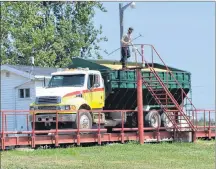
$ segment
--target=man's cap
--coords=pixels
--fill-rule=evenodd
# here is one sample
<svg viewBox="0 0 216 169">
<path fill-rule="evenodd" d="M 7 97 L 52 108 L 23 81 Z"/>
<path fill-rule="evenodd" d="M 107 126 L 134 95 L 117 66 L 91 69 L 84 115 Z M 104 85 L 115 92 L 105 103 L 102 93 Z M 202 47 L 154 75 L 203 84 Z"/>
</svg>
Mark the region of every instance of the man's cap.
<svg viewBox="0 0 216 169">
<path fill-rule="evenodd" d="M 133 27 L 128 27 L 130 28 L 128 29 L 133 31 Z"/>
</svg>

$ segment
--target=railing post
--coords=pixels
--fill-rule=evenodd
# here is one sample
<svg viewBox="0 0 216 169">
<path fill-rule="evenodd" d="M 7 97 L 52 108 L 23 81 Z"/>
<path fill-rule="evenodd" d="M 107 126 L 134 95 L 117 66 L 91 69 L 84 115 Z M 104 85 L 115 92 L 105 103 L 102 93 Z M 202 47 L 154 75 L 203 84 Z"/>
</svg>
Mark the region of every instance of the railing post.
<svg viewBox="0 0 216 169">
<path fill-rule="evenodd" d="M 161 141 L 160 140 L 160 136 L 159 127 L 160 129 L 159 122 L 159 116 L 157 116 L 158 123 L 157 127 L 156 131 L 157 129 L 156 134 L 157 132 L 156 136 L 157 134 L 157 142 Z M 158 112 L 158 114 L 159 114 L 159 113 Z"/>
<path fill-rule="evenodd" d="M 124 143 L 124 112 L 121 112 L 122 122 L 121 135 L 121 142 Z"/>
<path fill-rule="evenodd" d="M 31 144 L 32 148 L 35 148 L 35 122 L 36 124 L 35 120 L 36 122 L 35 111 L 33 111 L 33 117 L 32 124 L 33 122 L 32 129 L 32 137 L 31 142 L 32 140 Z"/>
<path fill-rule="evenodd" d="M 77 132 L 77 144 L 79 147 L 80 143 L 80 113 L 78 109 L 77 116 L 78 121 Z"/>
<path fill-rule="evenodd" d="M 98 118 L 99 116 L 98 121 L 98 144 L 101 145 L 101 127 L 100 125 L 101 121 L 100 123 L 101 116 L 101 112 L 99 110 Z"/>
<path fill-rule="evenodd" d="M 5 120 L 4 118 L 5 124 L 5 131 L 7 131 L 7 116 L 5 114 Z M 8 115 L 10 115 L 9 113 Z"/>
<path fill-rule="evenodd" d="M 135 57 L 136 67 L 138 67 L 137 55 L 137 51 L 133 52 L 135 53 Z"/>
<path fill-rule="evenodd" d="M 142 59 L 142 67 L 145 67 L 144 58 L 144 45 L 142 43 L 141 47 Z"/>
<path fill-rule="evenodd" d="M 5 116 L 4 112 L 2 112 L 2 119 L 1 117 L 2 123 L 2 129 L 1 138 L 2 150 L 5 150 L 5 141 L 4 130 L 5 124 L 4 126 Z"/>
<path fill-rule="evenodd" d="M 211 116 L 210 118 L 211 114 L 210 116 L 210 110 L 209 113 L 209 129 L 211 125 Z"/>
<path fill-rule="evenodd" d="M 60 112 L 56 111 L 56 125 L 55 138 L 55 146 L 57 147 L 59 145 L 58 141 L 58 137 L 59 133 L 58 135 L 58 127 L 59 129 L 58 124 L 59 118 L 58 120 L 59 115 L 58 117 L 59 113 Z"/>
<path fill-rule="evenodd" d="M 205 118 L 206 114 L 204 109 L 204 130 L 205 132 L 206 124 L 206 116 Z"/>
<path fill-rule="evenodd" d="M 141 69 L 138 69 L 136 70 L 137 74 L 137 99 L 138 115 L 138 126 L 139 136 L 139 140 L 140 144 L 143 144 L 144 142 L 144 134 L 143 125 L 144 124 L 143 120 L 144 122 L 143 118 L 144 120 L 143 115 L 143 99 L 142 88 L 142 84 Z"/>
<path fill-rule="evenodd" d="M 210 140 L 212 136 L 211 135 L 211 123 L 210 110 L 209 113 L 209 119 L 208 132 L 208 137 Z"/>
<path fill-rule="evenodd" d="M 26 128 L 28 132 L 29 130 L 29 114 L 26 114 L 26 119 L 27 117 L 26 122 L 27 120 L 27 125 Z"/>
</svg>

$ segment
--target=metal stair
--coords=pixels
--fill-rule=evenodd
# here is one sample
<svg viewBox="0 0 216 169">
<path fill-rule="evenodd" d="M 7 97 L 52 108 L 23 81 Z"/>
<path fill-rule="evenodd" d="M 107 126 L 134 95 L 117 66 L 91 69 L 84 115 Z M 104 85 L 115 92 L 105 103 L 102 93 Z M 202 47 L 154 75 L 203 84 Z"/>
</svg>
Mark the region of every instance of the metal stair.
<svg viewBox="0 0 216 169">
<path fill-rule="evenodd" d="M 193 124 L 188 117 L 187 118 L 186 112 L 184 112 L 182 108 L 178 103 L 169 90 L 157 74 L 157 73 L 153 68 L 149 66 L 150 71 L 152 72 L 157 80 L 154 79 L 154 81 L 149 80 L 149 81 L 144 78 L 143 79 L 143 83 L 146 87 L 150 93 L 151 93 L 155 100 L 161 107 L 170 121 L 171 121 L 173 125 L 176 129 L 177 131 L 181 131 L 182 125 L 187 124 L 188 124 L 191 130 L 194 131 L 195 129 L 194 125 Z M 168 105 L 170 105 L 171 104 L 175 106 L 175 109 L 173 110 L 169 110 L 167 106 Z M 174 113 L 175 115 L 168 113 L 172 111 L 174 112 L 178 112 L 178 114 Z M 178 117 L 179 121 L 177 123 L 176 117 Z M 185 122 L 184 124 L 182 121 L 183 119 Z"/>
<path fill-rule="evenodd" d="M 161 79 L 153 67 L 152 68 L 153 63 L 149 64 L 146 60 L 144 60 L 143 52 L 142 54 L 138 51 L 141 56 L 142 56 L 142 60 L 145 61 L 145 65 L 150 71 L 150 76 L 148 77 L 142 77 L 143 81 L 143 83 L 151 94 L 157 103 L 161 107 L 163 111 L 171 122 L 176 131 L 182 131 L 182 125 L 186 124 L 190 128 L 187 130 L 192 131 L 196 131 L 196 129 L 193 123 L 187 115 L 187 112 L 184 112 L 183 108 L 178 102 L 165 84 Z M 151 44 L 152 50 L 152 51 L 156 51 L 155 52 L 166 68 L 167 72 L 171 75 L 174 80 L 174 83 L 179 86 L 179 88 L 181 91 L 182 95 L 184 95 L 185 99 L 190 103 L 195 110 L 197 110 L 196 109 L 189 98 L 188 99 L 187 95 L 182 88 L 182 87 L 176 79 L 172 73 L 161 58 L 158 53 L 152 45 Z M 173 105 L 174 109 L 170 110 L 167 105 L 171 105 L 169 104 Z M 172 112 L 176 112 L 174 114 L 170 113 Z"/>
</svg>

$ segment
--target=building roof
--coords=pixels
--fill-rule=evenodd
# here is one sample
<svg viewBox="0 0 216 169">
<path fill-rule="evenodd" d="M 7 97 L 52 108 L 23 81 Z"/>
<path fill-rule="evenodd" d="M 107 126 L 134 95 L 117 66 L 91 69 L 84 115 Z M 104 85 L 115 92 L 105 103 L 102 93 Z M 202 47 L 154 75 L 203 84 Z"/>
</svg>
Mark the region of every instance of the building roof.
<svg viewBox="0 0 216 169">
<path fill-rule="evenodd" d="M 1 70 L 5 70 L 10 71 L 25 77 L 30 78 L 45 77 L 45 76 L 50 77 L 51 75 L 51 73 L 55 72 L 59 69 L 55 68 L 43 67 L 32 66 L 34 67 L 31 66 L 21 65 L 14 65 L 4 64 L 6 65 L 1 65 Z"/>
<path fill-rule="evenodd" d="M 7 63 L 7 67 L 8 66 L 18 70 L 28 73 L 31 73 L 33 75 L 39 75 L 46 76 L 50 76 L 51 74 L 52 73 L 57 71 L 57 68 L 43 67 L 32 66 L 20 65 L 8 65 Z"/>
</svg>

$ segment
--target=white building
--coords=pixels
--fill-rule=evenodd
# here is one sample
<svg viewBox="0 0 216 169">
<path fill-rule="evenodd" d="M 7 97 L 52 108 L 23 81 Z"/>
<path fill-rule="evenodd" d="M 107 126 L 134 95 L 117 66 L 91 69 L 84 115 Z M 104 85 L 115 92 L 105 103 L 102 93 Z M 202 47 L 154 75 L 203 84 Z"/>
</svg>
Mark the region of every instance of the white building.
<svg viewBox="0 0 216 169">
<path fill-rule="evenodd" d="M 16 65 L 11 65 L 5 64 L 7 65 L 1 65 L 1 112 L 5 110 L 11 110 L 11 113 L 7 113 L 6 118 L 6 126 L 8 131 L 12 131 L 16 130 L 18 131 L 27 129 L 26 115 L 17 115 L 22 112 L 19 112 L 15 114 L 13 110 L 29 110 L 29 104 L 34 101 L 36 95 L 41 92 L 41 89 L 47 84 L 51 77 L 51 73 L 58 70 L 55 68 L 45 68 L 28 66 Z M 0 124 L 0 128 L 3 126 Z M 2 123 L 1 119 L 0 123 Z"/>
</svg>

